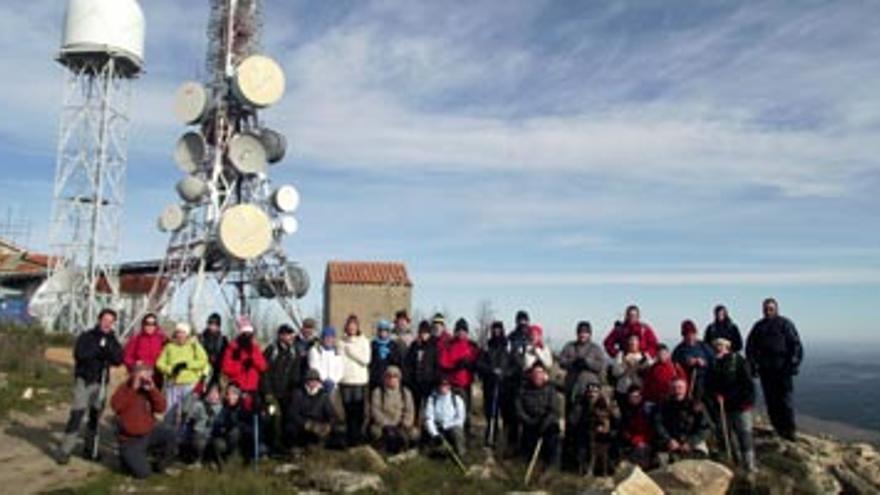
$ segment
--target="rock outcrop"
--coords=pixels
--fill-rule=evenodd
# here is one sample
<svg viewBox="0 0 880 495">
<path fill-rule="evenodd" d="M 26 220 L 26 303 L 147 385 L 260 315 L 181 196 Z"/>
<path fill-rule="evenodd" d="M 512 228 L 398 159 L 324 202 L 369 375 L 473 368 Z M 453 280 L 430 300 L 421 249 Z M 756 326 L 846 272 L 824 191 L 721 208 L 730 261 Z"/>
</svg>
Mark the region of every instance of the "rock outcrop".
<svg viewBox="0 0 880 495">
<path fill-rule="evenodd" d="M 668 494 L 691 495 L 725 495 L 728 491 L 734 478 L 734 472 L 724 465 L 708 460 L 684 460 L 672 464 L 664 468 L 653 471 L 647 474 Z"/>
</svg>

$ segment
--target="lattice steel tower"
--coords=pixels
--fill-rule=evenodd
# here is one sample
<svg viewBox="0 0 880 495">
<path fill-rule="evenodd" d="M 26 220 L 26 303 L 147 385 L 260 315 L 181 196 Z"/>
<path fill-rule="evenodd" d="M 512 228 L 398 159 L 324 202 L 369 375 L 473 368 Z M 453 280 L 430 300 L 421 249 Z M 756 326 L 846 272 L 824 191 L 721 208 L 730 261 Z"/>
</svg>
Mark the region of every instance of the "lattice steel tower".
<svg viewBox="0 0 880 495">
<path fill-rule="evenodd" d="M 50 264 L 50 276 L 35 298 L 32 311 L 51 326 L 80 332 L 92 325 L 101 306 L 114 304 L 118 291 L 118 277 L 115 269 L 127 163 L 127 136 L 132 82 L 142 73 L 145 24 L 143 12 L 135 0 L 69 0 L 62 43 L 57 61 L 66 68 L 49 236 L 49 243 L 55 257 Z"/>
</svg>

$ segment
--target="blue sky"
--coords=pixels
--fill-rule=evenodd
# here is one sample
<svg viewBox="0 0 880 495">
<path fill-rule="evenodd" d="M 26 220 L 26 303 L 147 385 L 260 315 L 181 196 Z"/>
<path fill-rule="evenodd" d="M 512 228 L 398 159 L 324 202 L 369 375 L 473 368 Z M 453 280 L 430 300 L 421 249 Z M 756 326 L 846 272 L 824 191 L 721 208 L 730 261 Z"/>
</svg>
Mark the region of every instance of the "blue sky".
<svg viewBox="0 0 880 495">
<path fill-rule="evenodd" d="M 268 123 L 286 133 L 293 152 L 271 172 L 276 183 L 293 182 L 303 194 L 299 233 L 287 242 L 288 251 L 306 264 L 316 283 L 302 307 L 309 313 L 318 305 L 324 263 L 329 259 L 386 259 L 406 261 L 416 284 L 415 305 L 426 313 L 441 307 L 473 319 L 478 302 L 488 300 L 507 321 L 518 307 L 528 308 L 558 342 L 570 335 L 577 319 L 590 319 L 603 332 L 632 300 L 667 340 L 677 339 L 678 324 L 685 316 L 706 324 L 713 304 L 723 300 L 746 327 L 759 315 L 761 298 L 776 295 L 808 341 L 868 339 L 880 345 L 874 311 L 880 298 L 880 164 L 880 30 L 880 4 L 857 2 L 677 2 L 479 1 L 475 2 L 357 1 L 316 2 L 267 0 L 264 50 L 281 62 L 289 78 L 286 98 L 264 114 Z M 0 203 L 27 211 L 35 230 L 33 245 L 45 247 L 63 71 L 53 62 L 65 1 L 42 1 L 0 5 L 1 70 L 0 158 L 6 171 Z M 176 199 L 172 187 L 179 177 L 169 153 L 182 130 L 170 113 L 171 98 L 180 81 L 202 76 L 208 1 L 145 0 L 148 25 L 147 74 L 136 84 L 122 259 L 161 257 L 167 239 L 153 228 L 160 208 Z"/>
</svg>

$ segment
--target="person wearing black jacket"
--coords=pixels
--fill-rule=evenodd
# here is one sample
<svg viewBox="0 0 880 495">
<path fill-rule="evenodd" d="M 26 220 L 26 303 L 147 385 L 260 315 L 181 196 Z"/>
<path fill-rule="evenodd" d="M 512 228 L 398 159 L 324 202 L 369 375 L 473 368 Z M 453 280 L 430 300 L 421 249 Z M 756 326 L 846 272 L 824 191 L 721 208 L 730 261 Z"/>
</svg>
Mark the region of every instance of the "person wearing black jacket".
<svg viewBox="0 0 880 495">
<path fill-rule="evenodd" d="M 74 349 L 75 369 L 75 377 L 70 415 L 65 428 L 64 436 L 57 457 L 58 464 L 66 464 L 80 437 L 80 426 L 88 408 L 89 415 L 85 439 L 84 456 L 93 460 L 93 445 L 97 432 L 98 424 L 106 402 L 106 387 L 109 380 L 109 367 L 122 365 L 123 359 L 123 350 L 114 333 L 117 315 L 114 310 L 104 308 L 99 312 L 97 325 L 77 338 Z"/>
<path fill-rule="evenodd" d="M 716 354 L 706 376 L 706 386 L 707 396 L 714 401 L 714 417 L 720 420 L 715 422 L 720 425 L 722 406 L 729 429 L 738 439 L 740 464 L 749 472 L 755 472 L 755 456 L 752 433 L 753 423 L 752 411 L 755 399 L 755 389 L 750 369 L 746 360 L 739 354 L 732 352 L 732 343 L 725 338 L 718 338 L 713 343 Z M 722 446 L 725 441 L 723 428 L 719 428 L 718 435 Z"/>
<path fill-rule="evenodd" d="M 438 364 L 438 352 L 437 339 L 432 334 L 431 324 L 427 320 L 423 320 L 419 323 L 417 339 L 408 346 L 403 365 L 403 378 L 404 384 L 412 393 L 416 411 L 416 424 L 422 424 L 423 407 L 425 402 L 435 389 L 440 379 L 440 374 Z"/>
<path fill-rule="evenodd" d="M 511 375 L 515 367 L 508 351 L 508 344 L 503 323 L 495 320 L 490 327 L 491 334 L 485 349 L 481 352 L 476 364 L 483 388 L 483 407 L 488 426 L 485 433 L 485 442 L 487 446 L 494 446 L 497 436 L 499 411 L 504 401 L 509 399 L 503 393 L 503 380 Z M 494 423 L 494 427 L 489 427 Z"/>
<path fill-rule="evenodd" d="M 521 456 L 528 462 L 536 449 L 539 439 L 543 439 L 540 455 L 546 467 L 551 467 L 557 464 L 559 453 L 559 441 L 560 429 L 559 425 L 561 404 L 558 399 L 556 389 L 549 381 L 549 377 L 546 368 L 539 360 L 529 370 L 529 379 L 516 399 L 515 406 L 522 429 L 522 440 L 520 448 Z"/>
<path fill-rule="evenodd" d="M 717 338 L 722 338 L 731 342 L 731 351 L 738 354 L 743 348 L 743 343 L 739 328 L 732 320 L 729 315 L 727 308 L 723 305 L 717 305 L 714 309 L 714 321 L 705 329 L 703 341 L 711 347 Z"/>
<path fill-rule="evenodd" d="M 302 323 L 299 335 L 297 335 L 294 341 L 293 346 L 301 364 L 300 376 L 301 378 L 296 385 L 298 387 L 302 385 L 302 379 L 310 367 L 309 362 L 309 354 L 312 348 L 320 342 L 317 330 L 317 321 L 313 318 L 305 318 Z"/>
<path fill-rule="evenodd" d="M 227 337 L 221 333 L 221 325 L 222 321 L 221 316 L 217 313 L 212 313 L 207 320 L 205 329 L 199 337 L 199 341 L 206 352 L 211 368 L 211 375 L 209 380 L 207 386 L 217 385 L 221 376 L 222 360 L 228 341 Z"/>
<path fill-rule="evenodd" d="M 687 398 L 687 381 L 682 378 L 675 378 L 672 382 L 672 393 L 668 399 L 660 404 L 654 415 L 654 431 L 659 450 L 663 453 L 668 462 L 683 458 L 705 458 L 709 454 L 707 440 L 711 432 L 711 424 L 705 407 L 702 402 Z"/>
<path fill-rule="evenodd" d="M 508 455 L 515 455 L 520 439 L 520 425 L 514 402 L 525 380 L 522 370 L 525 368 L 525 352 L 532 339 L 529 332 L 530 316 L 525 310 L 520 310 L 515 315 L 515 329 L 508 334 L 509 352 L 510 357 L 515 364 L 513 372 L 502 381 L 502 395 L 505 399 L 502 404 L 501 413 L 505 429 L 506 440 Z"/>
<path fill-rule="evenodd" d="M 305 384 L 295 390 L 290 400 L 289 409 L 290 413 L 284 424 L 285 442 L 300 447 L 304 447 L 325 442 L 333 432 L 334 425 L 338 420 L 328 394 L 323 388 L 321 379 L 317 370 L 311 369 L 306 373 Z"/>
<path fill-rule="evenodd" d="M 302 363 L 294 348 L 295 330 L 290 325 L 284 324 L 278 328 L 276 341 L 269 345 L 264 351 L 268 367 L 260 382 L 261 391 L 265 399 L 272 396 L 279 406 L 282 425 L 289 414 L 289 403 L 295 389 L 302 385 Z M 275 421 L 270 421 L 270 429 L 274 430 L 267 435 L 273 443 L 279 438 L 274 433 Z M 291 447 L 282 441 L 281 445 L 287 448 Z"/>
<path fill-rule="evenodd" d="M 382 386 L 384 379 L 385 372 L 389 366 L 394 366 L 401 367 L 403 359 L 402 351 L 398 343 L 391 335 L 392 324 L 385 320 L 381 320 L 377 323 L 376 330 L 377 333 L 371 343 L 371 356 L 369 364 L 369 380 L 370 390 Z"/>
<path fill-rule="evenodd" d="M 793 376 L 797 374 L 803 358 L 803 348 L 794 324 L 788 319 L 779 314 L 777 301 L 771 298 L 764 301 L 763 306 L 764 318 L 755 323 L 747 339 L 746 356 L 753 374 L 760 377 L 763 394 L 771 422 L 776 432 L 785 439 L 794 440 L 796 428 L 792 397 L 793 393 Z"/>
</svg>

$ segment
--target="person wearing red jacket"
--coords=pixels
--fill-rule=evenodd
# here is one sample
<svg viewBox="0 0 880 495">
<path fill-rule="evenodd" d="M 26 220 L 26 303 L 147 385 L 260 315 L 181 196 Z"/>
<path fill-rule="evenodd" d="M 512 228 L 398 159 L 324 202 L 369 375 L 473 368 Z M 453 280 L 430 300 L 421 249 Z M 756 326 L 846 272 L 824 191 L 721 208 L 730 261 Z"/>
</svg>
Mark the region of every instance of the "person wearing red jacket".
<svg viewBox="0 0 880 495">
<path fill-rule="evenodd" d="M 158 325 L 157 316 L 153 313 L 147 313 L 142 319 L 140 331 L 130 337 L 126 343 L 123 352 L 123 362 L 129 372 L 133 371 L 139 362 L 153 369 L 164 345 L 168 342 L 168 337 Z M 154 372 L 153 380 L 157 388 L 162 389 L 162 374 Z"/>
<path fill-rule="evenodd" d="M 142 363 L 137 363 L 132 370 L 129 379 L 118 387 L 111 399 L 111 406 L 117 417 L 117 426 L 120 458 L 123 466 L 137 478 L 142 479 L 149 477 L 152 471 L 148 457 L 148 452 L 162 452 L 157 457 L 160 471 L 174 459 L 176 452 L 175 434 L 173 430 L 157 422 L 156 415 L 166 412 L 166 401 L 164 396 L 155 386 L 152 380 L 153 372 L 152 368 Z"/>
<path fill-rule="evenodd" d="M 471 408 L 472 390 L 471 386 L 474 380 L 474 371 L 480 351 L 478 346 L 469 338 L 469 327 L 467 321 L 462 318 L 456 321 L 454 329 L 454 336 L 445 345 L 439 344 L 438 364 L 442 373 L 449 381 L 454 391 L 464 399 L 466 408 L 465 434 L 469 437 L 471 433 L 469 420 Z"/>
<path fill-rule="evenodd" d="M 668 348 L 665 344 L 660 344 L 658 347 L 657 361 L 645 372 L 643 379 L 643 393 L 645 401 L 652 404 L 658 404 L 664 401 L 671 393 L 671 384 L 674 378 L 679 378 L 687 382 L 688 378 L 686 373 L 680 364 L 672 361 L 670 352 Z"/>
<path fill-rule="evenodd" d="M 226 347 L 222 361 L 222 371 L 229 381 L 240 389 L 245 397 L 243 403 L 245 410 L 253 410 L 254 402 L 259 389 L 260 375 L 268 369 L 268 365 L 260 348 L 254 340 L 254 327 L 248 319 L 242 318 L 239 322 L 239 335 Z"/>
<path fill-rule="evenodd" d="M 620 433 L 622 453 L 628 460 L 646 469 L 651 460 L 651 446 L 653 442 L 654 432 L 651 415 L 643 399 L 642 387 L 633 384 L 627 391 L 627 401 L 622 405 Z"/>
<path fill-rule="evenodd" d="M 621 323 L 617 322 L 614 327 L 609 333 L 603 343 L 607 353 L 611 358 L 615 358 L 621 351 L 625 350 L 627 341 L 630 335 L 637 335 L 640 340 L 640 350 L 648 355 L 652 358 L 656 357 L 658 344 L 658 341 L 655 333 L 651 326 L 640 321 L 640 311 L 638 307 L 634 305 L 630 305 L 626 310 L 625 321 Z"/>
</svg>

